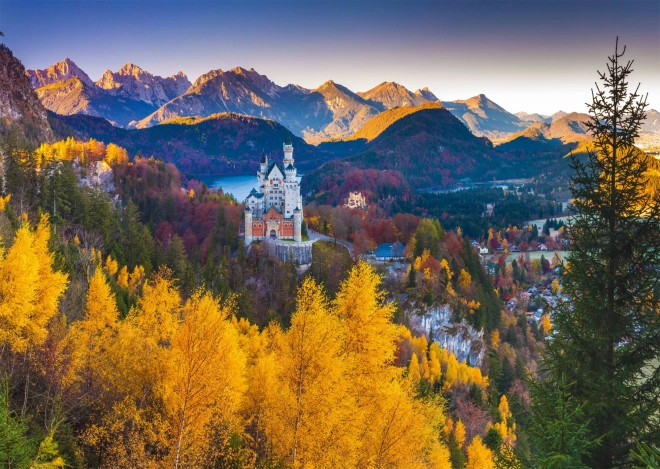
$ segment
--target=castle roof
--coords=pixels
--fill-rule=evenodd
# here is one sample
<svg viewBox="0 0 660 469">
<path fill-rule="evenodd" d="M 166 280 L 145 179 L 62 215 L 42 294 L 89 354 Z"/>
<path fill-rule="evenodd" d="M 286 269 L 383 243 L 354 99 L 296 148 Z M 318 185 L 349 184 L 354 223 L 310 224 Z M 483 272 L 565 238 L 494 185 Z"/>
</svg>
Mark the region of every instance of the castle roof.
<svg viewBox="0 0 660 469">
<path fill-rule="evenodd" d="M 277 168 L 283 176 L 284 174 L 284 172 L 280 166 L 276 161 L 273 161 L 269 166 L 269 167 L 266 173 L 267 173 L 266 177 L 269 177 L 273 170 L 277 167 Z"/>
<path fill-rule="evenodd" d="M 261 161 L 259 161 L 263 164 L 267 163 L 267 157 L 264 151 L 262 154 Z"/>
<path fill-rule="evenodd" d="M 295 170 L 295 167 L 291 164 L 290 164 L 285 168 L 287 171 L 291 170 Z"/>
<path fill-rule="evenodd" d="M 290 134 L 287 134 L 287 135 L 284 142 L 285 145 L 292 145 L 292 143 L 291 139 Z"/>
</svg>

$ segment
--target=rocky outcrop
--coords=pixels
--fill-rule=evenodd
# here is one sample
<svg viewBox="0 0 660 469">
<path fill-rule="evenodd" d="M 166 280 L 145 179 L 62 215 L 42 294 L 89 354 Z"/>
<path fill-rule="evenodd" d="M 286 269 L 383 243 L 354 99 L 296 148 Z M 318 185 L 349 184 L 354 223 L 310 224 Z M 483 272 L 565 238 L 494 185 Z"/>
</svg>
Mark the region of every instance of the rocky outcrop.
<svg viewBox="0 0 660 469">
<path fill-rule="evenodd" d="M 483 331 L 477 331 L 465 321 L 458 323 L 452 323 L 452 312 L 448 305 L 436 307 L 423 314 L 411 314 L 411 325 L 413 329 L 424 334 L 430 339 L 433 334 L 433 341 L 454 354 L 459 362 L 467 362 L 472 366 L 480 366 L 486 350 L 483 338 Z"/>
<path fill-rule="evenodd" d="M 83 83 L 88 86 L 93 87 L 94 83 L 85 72 L 78 67 L 71 59 L 65 58 L 62 62 L 57 62 L 48 68 L 41 70 L 27 70 L 26 73 L 30 80 L 31 85 L 35 89 L 73 78 L 77 78 Z"/>
<path fill-rule="evenodd" d="M 54 141 L 54 134 L 48 122 L 46 110 L 35 93 L 26 74 L 24 66 L 5 45 L 0 45 L 0 136 L 4 136 L 13 129 L 17 129 L 28 141 L 34 144 Z"/>
</svg>

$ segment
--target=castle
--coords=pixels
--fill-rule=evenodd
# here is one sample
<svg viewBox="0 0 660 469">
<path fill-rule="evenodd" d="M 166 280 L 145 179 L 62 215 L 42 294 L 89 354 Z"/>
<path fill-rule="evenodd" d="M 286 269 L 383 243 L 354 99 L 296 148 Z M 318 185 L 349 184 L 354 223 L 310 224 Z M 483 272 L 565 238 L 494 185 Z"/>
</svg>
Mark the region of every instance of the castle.
<svg viewBox="0 0 660 469">
<path fill-rule="evenodd" d="M 303 219 L 302 200 L 300 193 L 300 185 L 296 177 L 297 171 L 294 166 L 292 141 L 288 135 L 283 145 L 284 157 L 282 165 L 274 161 L 269 163 L 268 158 L 264 152 L 260 164 L 260 169 L 257 173 L 257 190 L 253 188 L 245 201 L 245 242 L 248 246 L 253 240 L 269 239 L 291 239 L 298 242 L 302 242 L 302 223 Z"/>
</svg>

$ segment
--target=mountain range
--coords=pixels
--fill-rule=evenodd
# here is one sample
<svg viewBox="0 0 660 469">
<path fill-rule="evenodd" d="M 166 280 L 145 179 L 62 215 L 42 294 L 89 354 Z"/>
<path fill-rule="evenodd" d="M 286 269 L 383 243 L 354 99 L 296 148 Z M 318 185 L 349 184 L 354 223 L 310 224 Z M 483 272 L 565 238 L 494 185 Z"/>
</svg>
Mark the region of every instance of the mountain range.
<svg viewBox="0 0 660 469">
<path fill-rule="evenodd" d="M 164 78 L 150 74 L 134 64 L 127 63 L 116 72 L 106 70 L 98 82 L 93 82 L 86 73 L 68 58 L 43 70 L 27 70 L 26 73 L 40 100 L 47 109 L 62 115 L 83 114 L 105 118 L 117 126 L 126 127 L 150 114 L 167 102 L 183 93 L 191 86 L 185 74 L 180 72 L 173 76 Z"/>
<path fill-rule="evenodd" d="M 560 112 L 552 116 L 521 113 L 514 115 L 481 94 L 466 100 L 440 101 L 427 87 L 413 92 L 395 82 L 384 82 L 367 91 L 356 93 L 330 79 L 314 90 L 295 85 L 279 86 L 253 69 L 238 67 L 227 71 L 213 70 L 201 76 L 191 84 L 182 72 L 167 78 L 155 76 L 132 64 L 126 64 L 116 72 L 106 71 L 96 83 L 69 58 L 43 70 L 29 70 L 27 74 L 41 101 L 47 109 L 62 115 L 85 114 L 106 118 L 115 125 L 127 128 L 147 128 L 180 117 L 206 117 L 221 113 L 236 113 L 274 120 L 310 143 L 317 144 L 324 141 L 348 138 L 379 113 L 398 107 L 416 106 L 429 102 L 439 102 L 477 136 L 484 136 L 499 143 L 537 122 L 549 123 L 567 114 Z"/>
</svg>

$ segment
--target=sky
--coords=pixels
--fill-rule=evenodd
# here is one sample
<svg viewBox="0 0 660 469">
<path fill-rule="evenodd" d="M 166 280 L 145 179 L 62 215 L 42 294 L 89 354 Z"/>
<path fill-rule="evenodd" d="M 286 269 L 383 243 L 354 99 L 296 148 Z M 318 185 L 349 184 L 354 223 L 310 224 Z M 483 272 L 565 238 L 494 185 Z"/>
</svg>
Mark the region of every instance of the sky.
<svg viewBox="0 0 660 469">
<path fill-rule="evenodd" d="M 554 0 L 480 1 L 468 0 L 402 1 L 388 0 L 318 1 L 314 0 L 226 1 L 53 1 L 0 0 L 0 26 L 5 42 L 28 69 L 44 68 L 68 56 L 95 81 L 108 69 L 115 71 L 129 61 L 156 75 L 168 76 L 182 70 L 192 80 L 212 69 L 253 68 L 279 85 L 294 83 L 312 89 L 331 79 L 355 91 L 365 91 L 385 81 L 394 81 L 412 90 L 427 87 L 442 100 L 466 99 L 482 93 L 511 112 L 536 112 L 549 115 L 559 110 L 584 112 L 599 71 L 604 69 L 608 55 L 613 52 L 616 38 L 627 47 L 627 57 L 636 60 L 632 80 L 648 93 L 651 106 L 660 110 L 660 0 Z"/>
</svg>

